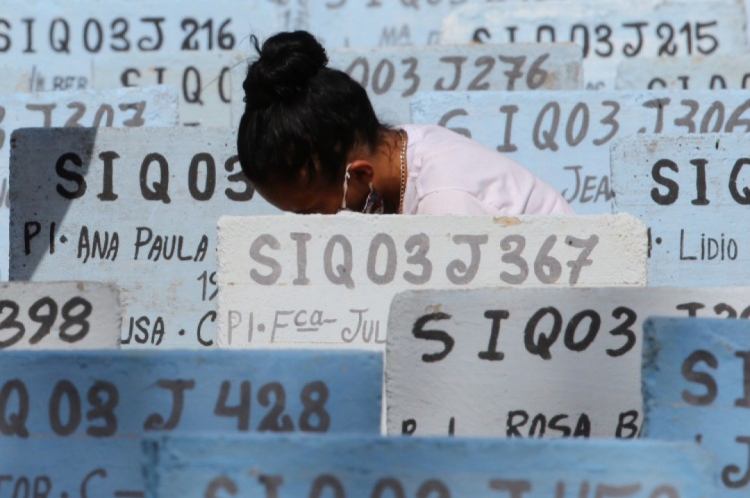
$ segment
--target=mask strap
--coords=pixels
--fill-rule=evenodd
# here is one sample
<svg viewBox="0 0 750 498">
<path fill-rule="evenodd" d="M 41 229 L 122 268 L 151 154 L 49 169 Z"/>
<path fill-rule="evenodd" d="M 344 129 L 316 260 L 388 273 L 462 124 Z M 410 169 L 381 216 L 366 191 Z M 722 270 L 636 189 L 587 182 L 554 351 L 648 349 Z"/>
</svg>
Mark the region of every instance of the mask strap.
<svg viewBox="0 0 750 498">
<path fill-rule="evenodd" d="M 343 195 L 341 207 L 342 210 L 346 209 L 346 196 L 348 189 L 348 181 L 350 178 L 349 169 L 352 163 L 348 163 L 346 167 L 345 172 L 345 177 L 343 187 Z"/>
</svg>

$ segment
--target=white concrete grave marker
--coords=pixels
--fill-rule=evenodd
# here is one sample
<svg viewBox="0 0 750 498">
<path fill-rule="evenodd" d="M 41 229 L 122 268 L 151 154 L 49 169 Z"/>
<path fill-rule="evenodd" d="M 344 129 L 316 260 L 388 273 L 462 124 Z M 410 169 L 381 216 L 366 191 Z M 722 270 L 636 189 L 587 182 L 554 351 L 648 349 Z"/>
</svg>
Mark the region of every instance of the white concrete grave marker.
<svg viewBox="0 0 750 498">
<path fill-rule="evenodd" d="M 390 309 L 386 355 L 387 434 L 440 435 L 507 437 L 603 437 L 636 438 L 643 419 L 640 377 L 643 322 L 650 316 L 749 318 L 750 314 L 750 288 L 650 288 L 500 289 L 406 291 L 396 295 Z"/>
<path fill-rule="evenodd" d="M 727 132 L 736 133 L 750 133 L 750 97 L 743 91 L 714 92 L 705 90 L 675 93 L 670 91 L 615 92 L 483 92 L 429 93 L 415 96 L 412 101 L 412 122 L 440 124 L 472 138 L 509 156 L 554 186 L 571 204 L 578 214 L 610 213 L 613 195 L 610 184 L 609 147 L 615 137 L 636 134 L 671 134 Z"/>
<path fill-rule="evenodd" d="M 428 288 L 473 288 L 491 286 L 645 286 L 645 227 L 630 216 L 565 217 L 543 216 L 506 217 L 366 216 L 353 213 L 333 216 L 317 215 L 270 217 L 222 217 L 219 223 L 219 345 L 223 347 L 255 348 L 262 347 L 337 347 L 383 349 L 385 342 L 388 311 L 393 294 L 402 290 Z"/>
<path fill-rule="evenodd" d="M 745 16 L 743 3 L 734 0 L 695 2 L 665 2 L 661 0 L 611 0 L 606 2 L 574 0 L 534 3 L 501 3 L 492 5 L 468 4 L 457 9 L 444 19 L 442 43 L 464 43 L 472 41 L 488 43 L 529 42 L 575 42 L 583 47 L 585 81 L 587 89 L 614 89 L 617 65 L 622 60 L 639 57 L 666 57 L 700 55 L 705 56 L 734 54 L 746 51 Z"/>
<path fill-rule="evenodd" d="M 213 345 L 216 314 L 215 298 L 217 290 L 215 247 L 216 222 L 221 214 L 272 214 L 276 210 L 262 200 L 242 173 L 237 159 L 235 131 L 227 129 L 172 128 L 168 129 L 50 129 L 32 129 L 15 131 L 12 155 L 11 278 L 43 281 L 74 278 L 114 282 L 121 287 L 125 311 L 122 330 L 123 346 L 160 346 L 188 348 Z"/>
<path fill-rule="evenodd" d="M 238 51 L 221 51 L 216 53 L 192 52 L 145 54 L 99 58 L 93 62 L 93 87 L 99 89 L 160 84 L 166 84 L 177 88 L 180 99 L 180 123 L 184 125 L 217 126 L 230 126 L 232 110 L 232 71 L 238 71 L 244 74 L 245 56 Z M 234 104 L 242 109 L 242 97 Z"/>
<path fill-rule="evenodd" d="M 616 85 L 618 89 L 629 90 L 661 89 L 680 90 L 692 90 L 745 89 L 750 87 L 750 54 L 738 54 L 730 56 L 718 56 L 705 58 L 700 56 L 671 58 L 648 58 L 625 60 L 619 64 Z"/>
<path fill-rule="evenodd" d="M 612 146 L 612 166 L 613 184 L 617 194 L 614 206 L 616 211 L 630 213 L 642 219 L 650 227 L 649 284 L 656 285 L 691 286 L 700 285 L 746 285 L 750 278 L 750 238 L 746 224 L 750 216 L 750 136 L 720 135 L 669 137 L 630 137 L 617 142 Z M 710 122 L 714 123 L 723 118 L 726 112 L 717 105 L 712 107 Z M 750 119 L 744 118 L 744 125 L 750 126 Z"/>
<path fill-rule="evenodd" d="M 10 195 L 9 197 L 9 145 L 11 132 L 15 129 L 27 127 L 160 127 L 168 127 L 177 125 L 178 115 L 177 96 L 175 90 L 164 86 L 154 86 L 146 88 L 99 91 L 52 92 L 45 93 L 0 95 L 0 279 L 8 280 L 9 245 L 8 234 Z M 62 276 L 65 280 L 70 278 Z"/>
<path fill-rule="evenodd" d="M 344 71 L 365 88 L 379 118 L 393 125 L 410 122 L 409 102 L 412 96 L 421 91 L 474 91 L 571 90 L 583 88 L 580 50 L 574 44 L 507 44 L 498 46 L 473 45 L 371 48 L 363 49 L 334 49 L 328 51 L 329 67 Z M 245 68 L 232 71 L 233 102 L 241 103 L 233 106 L 233 121 L 237 126 L 244 111 L 242 86 L 246 73 Z"/>
<path fill-rule="evenodd" d="M 0 323 L 0 351 L 12 349 L 46 350 L 51 349 L 74 350 L 119 348 L 121 310 L 119 292 L 115 286 L 94 282 L 16 282 L 0 284 L 0 315 L 3 319 Z"/>
</svg>

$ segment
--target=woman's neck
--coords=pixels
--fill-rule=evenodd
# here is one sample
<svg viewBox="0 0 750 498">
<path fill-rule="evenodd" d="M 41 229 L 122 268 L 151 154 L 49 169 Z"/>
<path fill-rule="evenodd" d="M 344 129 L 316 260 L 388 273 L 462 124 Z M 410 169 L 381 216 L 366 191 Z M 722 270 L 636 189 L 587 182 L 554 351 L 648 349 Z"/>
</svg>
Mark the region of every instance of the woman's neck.
<svg viewBox="0 0 750 498">
<path fill-rule="evenodd" d="M 398 213 L 401 206 L 401 196 L 402 180 L 405 185 L 406 171 L 405 142 L 406 136 L 405 132 L 398 130 L 385 130 L 381 141 L 371 159 L 375 170 L 373 181 L 373 188 L 377 190 L 384 200 L 385 213 L 394 214 Z M 403 166 L 402 163 L 402 152 L 403 154 Z"/>
</svg>

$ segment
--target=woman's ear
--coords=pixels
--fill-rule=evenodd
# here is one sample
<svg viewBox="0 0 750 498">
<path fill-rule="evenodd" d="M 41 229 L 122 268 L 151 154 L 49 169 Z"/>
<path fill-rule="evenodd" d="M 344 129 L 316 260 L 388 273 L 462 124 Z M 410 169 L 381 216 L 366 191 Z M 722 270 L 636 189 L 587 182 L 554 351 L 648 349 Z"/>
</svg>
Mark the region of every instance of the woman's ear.
<svg viewBox="0 0 750 498">
<path fill-rule="evenodd" d="M 374 176 L 374 169 L 371 163 L 366 160 L 355 160 L 349 164 L 348 172 L 350 176 L 350 181 L 354 181 L 366 185 L 372 183 Z"/>
</svg>

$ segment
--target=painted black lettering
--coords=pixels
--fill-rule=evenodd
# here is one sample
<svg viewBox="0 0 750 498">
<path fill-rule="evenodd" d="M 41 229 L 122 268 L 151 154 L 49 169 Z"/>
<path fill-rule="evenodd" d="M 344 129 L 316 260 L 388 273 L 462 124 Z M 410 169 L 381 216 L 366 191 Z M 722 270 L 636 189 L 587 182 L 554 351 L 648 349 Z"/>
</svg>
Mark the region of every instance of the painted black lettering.
<svg viewBox="0 0 750 498">
<path fill-rule="evenodd" d="M 709 373 L 694 370 L 699 363 L 705 363 L 709 368 L 714 369 L 718 368 L 718 361 L 712 353 L 704 350 L 697 350 L 690 354 L 684 361 L 681 367 L 681 372 L 684 379 L 690 382 L 702 385 L 705 389 L 705 394 L 695 394 L 687 390 L 682 391 L 682 398 L 686 403 L 696 406 L 706 406 L 711 404 L 715 401 L 718 394 L 718 386 L 713 376 Z"/>
<path fill-rule="evenodd" d="M 158 153 L 150 153 L 143 160 L 140 171 L 140 187 L 143 198 L 150 201 L 160 201 L 167 205 L 171 202 L 168 191 L 169 187 L 169 166 L 166 158 Z M 149 187 L 148 180 L 150 168 L 155 161 L 159 170 L 159 181 L 152 182 Z"/>
<path fill-rule="evenodd" d="M 662 175 L 662 170 L 665 168 L 675 172 L 679 172 L 679 168 L 676 163 L 668 159 L 661 159 L 656 162 L 652 168 L 652 179 L 658 184 L 667 188 L 667 193 L 661 193 L 658 188 L 654 187 L 651 191 L 651 197 L 658 205 L 671 205 L 677 200 L 679 193 L 679 186 L 677 182 Z"/>
<path fill-rule="evenodd" d="M 451 319 L 451 315 L 441 312 L 424 315 L 417 319 L 412 329 L 412 333 L 415 338 L 433 341 L 440 341 L 443 345 L 443 350 L 436 353 L 426 353 L 422 355 L 422 361 L 426 363 L 431 363 L 440 361 L 449 355 L 455 344 L 455 340 L 447 332 L 440 330 L 424 330 L 424 326 L 431 321 L 447 320 Z"/>
<path fill-rule="evenodd" d="M 85 193 L 87 189 L 87 184 L 82 174 L 65 168 L 67 161 L 71 162 L 76 167 L 83 168 L 83 161 L 80 156 L 72 152 L 68 152 L 60 156 L 56 162 L 55 169 L 57 175 L 61 178 L 72 182 L 76 185 L 75 189 L 71 190 L 59 182 L 56 187 L 56 191 L 63 197 L 67 199 L 76 199 L 82 197 Z"/>
<path fill-rule="evenodd" d="M 159 379 L 156 383 L 157 387 L 171 391 L 171 409 L 166 421 L 162 415 L 158 413 L 153 413 L 148 416 L 143 426 L 145 431 L 170 431 L 176 428 L 180 422 L 185 402 L 185 391 L 195 389 L 195 381 L 190 379 L 186 380 L 182 379 L 171 380 L 167 379 Z"/>
<path fill-rule="evenodd" d="M 550 349 L 554 344 L 561 333 L 563 320 L 559 311 L 554 307 L 549 306 L 538 310 L 529 320 L 525 328 L 524 335 L 524 343 L 526 348 L 529 353 L 540 357 L 545 360 L 551 360 L 551 353 Z M 539 333 L 537 338 L 534 338 L 540 323 L 548 314 L 552 319 L 552 326 L 549 334 Z"/>
<path fill-rule="evenodd" d="M 501 322 L 503 320 L 509 318 L 510 314 L 507 310 L 488 310 L 484 312 L 484 317 L 492 320 L 491 331 L 490 337 L 487 350 L 478 353 L 478 357 L 483 360 L 492 361 L 501 361 L 504 357 L 504 352 L 497 351 Z"/>
</svg>

